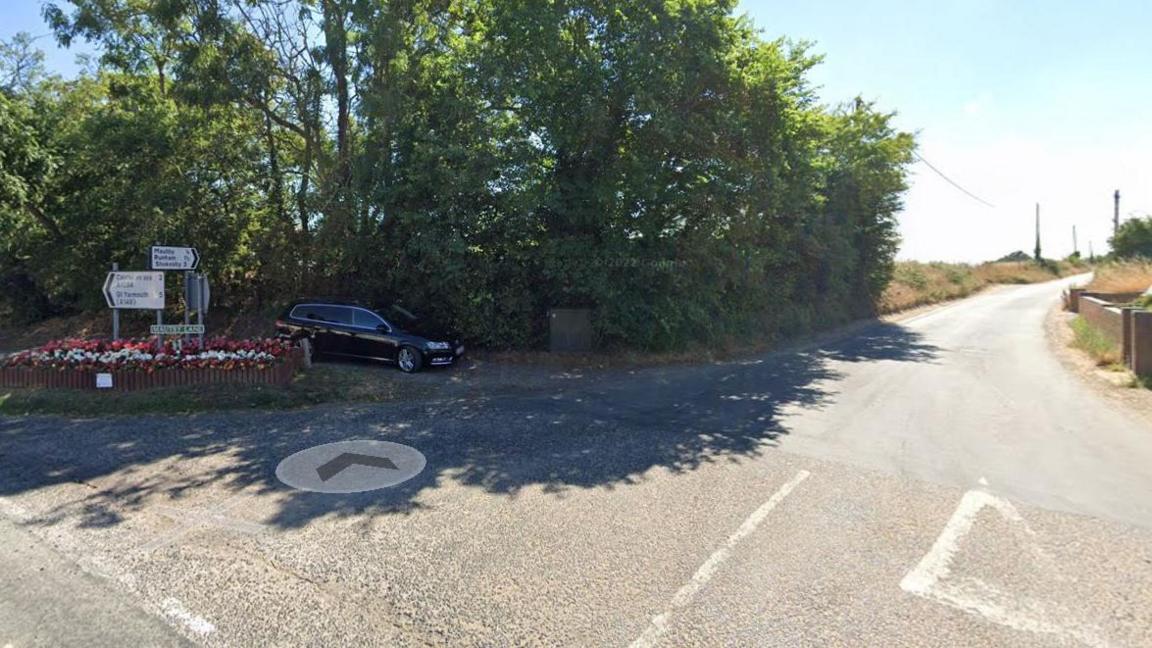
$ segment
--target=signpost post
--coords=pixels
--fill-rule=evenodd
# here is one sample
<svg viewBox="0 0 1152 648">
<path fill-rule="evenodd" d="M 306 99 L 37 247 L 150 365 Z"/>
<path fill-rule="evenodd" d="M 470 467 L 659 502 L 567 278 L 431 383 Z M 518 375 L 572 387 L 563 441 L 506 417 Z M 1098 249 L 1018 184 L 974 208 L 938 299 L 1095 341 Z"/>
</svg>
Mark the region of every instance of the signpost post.
<svg viewBox="0 0 1152 648">
<path fill-rule="evenodd" d="M 197 321 L 200 329 L 199 338 L 199 342 L 201 350 L 203 349 L 204 328 L 204 314 L 208 309 L 210 301 L 210 286 L 207 277 L 202 274 L 193 275 L 192 280 L 189 285 L 195 288 L 185 294 L 195 298 L 189 302 L 194 302 L 197 313 Z"/>
<path fill-rule="evenodd" d="M 204 316 L 210 301 L 210 287 L 206 277 L 193 271 L 198 267 L 200 256 L 197 248 L 187 247 L 164 246 L 157 244 L 150 248 L 150 271 L 119 271 L 119 263 L 113 263 L 103 286 L 103 294 L 109 308 L 113 310 L 113 339 L 120 339 L 120 309 L 156 310 L 156 324 L 150 327 L 150 334 L 157 336 L 157 349 L 162 349 L 163 335 L 198 335 L 202 350 L 204 341 Z M 184 271 L 185 307 L 183 324 L 165 325 L 163 321 L 163 311 L 165 307 L 165 270 Z M 197 310 L 198 324 L 191 324 L 191 310 Z"/>
<path fill-rule="evenodd" d="M 185 303 L 184 322 L 186 326 L 191 323 L 190 314 L 191 306 L 189 302 L 189 282 L 193 272 L 198 266 L 200 255 L 197 249 L 192 247 L 172 246 L 165 246 L 157 244 L 150 247 L 150 269 L 155 270 L 167 270 L 184 271 L 185 285 Z"/>
<path fill-rule="evenodd" d="M 119 309 L 113 308 L 112 311 L 112 324 L 113 340 L 119 340 L 120 322 Z M 112 263 L 112 268 L 113 274 L 119 270 L 119 263 Z"/>
</svg>

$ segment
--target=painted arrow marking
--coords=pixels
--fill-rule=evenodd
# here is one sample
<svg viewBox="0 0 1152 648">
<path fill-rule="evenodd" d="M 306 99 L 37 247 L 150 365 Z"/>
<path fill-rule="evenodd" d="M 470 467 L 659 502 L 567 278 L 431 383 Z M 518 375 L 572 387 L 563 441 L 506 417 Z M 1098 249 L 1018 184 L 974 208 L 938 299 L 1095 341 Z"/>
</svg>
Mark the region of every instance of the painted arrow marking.
<svg viewBox="0 0 1152 648">
<path fill-rule="evenodd" d="M 380 468 L 385 468 L 394 470 L 398 469 L 394 462 L 388 458 L 370 455 L 354 453 L 343 453 L 335 458 L 319 466 L 316 471 L 321 480 L 325 482 L 352 465 L 361 465 Z"/>
</svg>

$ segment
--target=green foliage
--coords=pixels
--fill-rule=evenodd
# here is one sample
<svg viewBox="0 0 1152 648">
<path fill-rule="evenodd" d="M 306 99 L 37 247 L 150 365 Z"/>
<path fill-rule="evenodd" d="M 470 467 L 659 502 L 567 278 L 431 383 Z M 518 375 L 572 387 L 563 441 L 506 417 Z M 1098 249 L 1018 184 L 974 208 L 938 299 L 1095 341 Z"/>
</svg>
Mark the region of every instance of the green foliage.
<svg viewBox="0 0 1152 648">
<path fill-rule="evenodd" d="M 664 350 L 743 336 L 771 338 L 872 313 L 894 271 L 896 221 L 914 139 L 893 129 L 892 116 L 859 99 L 831 110 L 820 103 L 806 76 L 819 61 L 804 44 L 762 40 L 729 0 L 676 2 L 420 0 L 404 3 L 334 0 L 222 3 L 215 0 L 77 0 L 45 13 L 59 40 L 90 39 L 102 49 L 99 73 L 70 83 L 47 82 L 5 98 L 17 107 L 0 115 L 0 134 L 20 164 L 0 167 L 0 214 L 18 233 L 0 259 L 0 278 L 24 285 L 24 302 L 6 304 L 31 316 L 100 307 L 98 284 L 108 262 L 142 268 L 144 250 L 152 241 L 198 245 L 223 297 L 238 306 L 283 301 L 308 293 L 400 300 L 457 326 L 477 344 L 523 348 L 542 343 L 549 306 L 591 306 L 602 345 Z"/>
<path fill-rule="evenodd" d="M 1138 257 L 1143 258 L 1152 258 L 1152 217 L 1130 219 L 1122 223 L 1115 235 L 1110 240 L 1114 257 L 1122 259 Z"/>
<path fill-rule="evenodd" d="M 897 267 L 894 279 L 915 289 L 924 290 L 928 285 L 928 278 L 920 267 L 909 264 L 903 264 Z"/>
<path fill-rule="evenodd" d="M 997 260 L 998 263 L 1011 262 L 1028 262 L 1033 260 L 1033 257 L 1022 251 L 1017 250 Z"/>
</svg>

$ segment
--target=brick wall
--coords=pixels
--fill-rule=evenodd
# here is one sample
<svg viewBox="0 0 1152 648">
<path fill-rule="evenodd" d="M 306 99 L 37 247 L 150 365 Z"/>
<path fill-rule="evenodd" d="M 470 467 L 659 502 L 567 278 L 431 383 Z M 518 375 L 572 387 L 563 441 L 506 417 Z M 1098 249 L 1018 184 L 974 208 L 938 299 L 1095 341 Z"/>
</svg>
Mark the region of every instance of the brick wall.
<svg viewBox="0 0 1152 648">
<path fill-rule="evenodd" d="M 128 391 L 165 387 L 208 384 L 288 384 L 303 364 L 303 355 L 300 349 L 293 349 L 285 361 L 265 369 L 235 369 L 231 370 L 195 368 L 191 369 L 161 369 L 150 373 L 142 371 L 126 371 L 112 372 L 113 390 Z M 96 372 L 58 369 L 13 367 L 0 369 L 0 387 L 56 388 L 75 389 L 96 389 Z"/>
<path fill-rule="evenodd" d="M 1094 297 L 1100 300 L 1114 304 L 1123 304 L 1131 302 L 1142 296 L 1144 294 L 1139 292 L 1109 293 L 1089 291 L 1084 288 L 1071 288 L 1063 294 L 1066 309 L 1072 312 L 1079 312 L 1079 300 L 1083 297 Z"/>
<path fill-rule="evenodd" d="M 1082 294 L 1079 299 L 1079 312 L 1081 317 L 1119 346 L 1123 344 L 1123 317 L 1120 309 L 1114 306 L 1109 302 L 1094 296 Z"/>
</svg>

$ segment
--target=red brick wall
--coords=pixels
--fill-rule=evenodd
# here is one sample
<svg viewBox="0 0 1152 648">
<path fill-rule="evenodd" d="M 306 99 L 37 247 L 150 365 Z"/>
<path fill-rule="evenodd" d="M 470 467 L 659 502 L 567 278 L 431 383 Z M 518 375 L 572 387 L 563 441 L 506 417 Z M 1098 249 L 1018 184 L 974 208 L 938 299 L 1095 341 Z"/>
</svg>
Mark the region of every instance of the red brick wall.
<svg viewBox="0 0 1152 648">
<path fill-rule="evenodd" d="M 1081 317 L 1119 346 L 1123 343 L 1123 324 L 1120 309 L 1112 306 L 1110 303 L 1095 297 L 1085 295 L 1081 295 L 1079 301 L 1079 312 Z"/>
<path fill-rule="evenodd" d="M 141 371 L 112 372 L 114 390 L 127 391 L 164 387 L 205 384 L 288 384 L 304 362 L 300 349 L 293 349 L 285 361 L 265 369 L 162 369 L 149 373 Z M 15 367 L 0 369 L 0 387 L 64 388 L 69 389 L 96 389 L 96 373 L 85 371 Z"/>
</svg>

